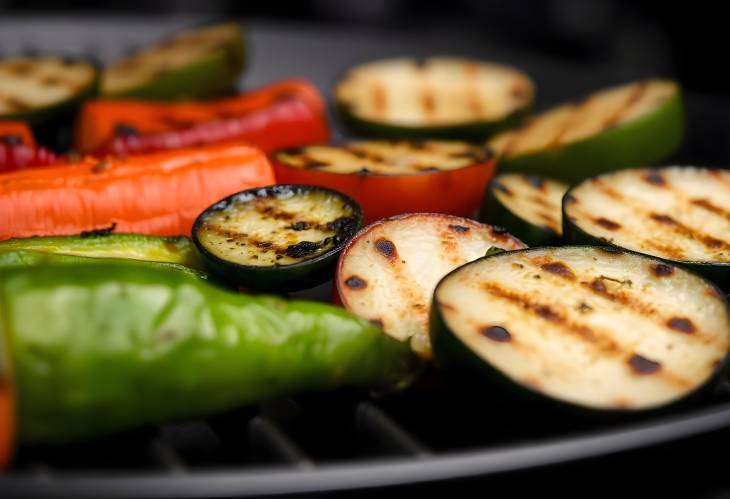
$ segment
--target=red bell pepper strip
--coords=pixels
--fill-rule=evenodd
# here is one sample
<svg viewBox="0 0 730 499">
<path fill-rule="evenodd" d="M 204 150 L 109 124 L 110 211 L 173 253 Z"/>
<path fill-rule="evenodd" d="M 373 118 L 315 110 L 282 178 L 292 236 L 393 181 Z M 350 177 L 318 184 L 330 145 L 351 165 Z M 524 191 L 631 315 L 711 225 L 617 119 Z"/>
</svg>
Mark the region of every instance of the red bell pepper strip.
<svg viewBox="0 0 730 499">
<path fill-rule="evenodd" d="M 230 98 L 212 101 L 166 103 L 118 100 L 99 100 L 86 103 L 76 124 L 75 147 L 80 153 L 109 154 L 135 154 L 175 148 L 220 143 L 245 142 L 255 145 L 265 152 L 326 141 L 329 137 L 324 101 L 316 89 L 304 80 L 285 80 Z"/>
<path fill-rule="evenodd" d="M 0 143 L 5 143 L 14 145 L 19 144 L 24 144 L 28 146 L 35 146 L 35 141 L 31 129 L 27 123 L 22 121 L 0 121 Z"/>
</svg>

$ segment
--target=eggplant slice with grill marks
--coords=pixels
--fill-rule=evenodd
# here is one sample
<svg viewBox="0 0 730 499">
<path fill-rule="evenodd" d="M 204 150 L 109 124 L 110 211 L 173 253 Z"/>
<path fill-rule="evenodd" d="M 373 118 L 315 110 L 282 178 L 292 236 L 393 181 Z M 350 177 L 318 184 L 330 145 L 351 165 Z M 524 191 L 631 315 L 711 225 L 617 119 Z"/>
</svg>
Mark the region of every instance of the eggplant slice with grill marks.
<svg viewBox="0 0 730 499">
<path fill-rule="evenodd" d="M 445 369 L 460 370 L 474 382 L 485 381 L 490 390 L 528 401 L 550 402 L 549 407 L 580 407 L 591 413 L 628 413 L 656 409 L 705 394 L 726 376 L 730 344 L 730 311 L 727 300 L 714 285 L 689 271 L 640 254 L 596 247 L 537 248 L 499 254 L 464 265 L 444 278 L 435 289 L 430 333 L 436 358 Z"/>
<path fill-rule="evenodd" d="M 47 57 L 20 57 L 0 59 L 0 119 L 28 121 L 32 125 L 44 124 L 75 110 L 82 101 L 96 93 L 98 78 L 98 71 L 95 65 L 84 60 L 51 56 Z"/>
<path fill-rule="evenodd" d="M 684 136 L 684 116 L 680 88 L 675 82 L 667 80 L 645 80 L 607 89 L 591 94 L 580 102 L 563 104 L 533 117 L 520 128 L 494 137 L 489 143 L 499 157 L 500 170 L 546 175 L 568 182 L 573 182 L 604 172 L 620 168 L 653 165 L 675 152 L 681 144 Z"/>
<path fill-rule="evenodd" d="M 435 57 L 422 60 L 407 58 L 376 61 L 353 67 L 334 87 L 335 98 L 344 120 L 360 134 L 366 136 L 428 138 L 460 138 L 482 140 L 501 130 L 517 125 L 528 111 L 534 99 L 534 86 L 531 80 L 519 70 L 504 65 L 454 57 Z"/>
<path fill-rule="evenodd" d="M 730 291 L 730 171 L 675 166 L 657 169 L 645 168 L 619 171 L 588 179 L 570 189 L 563 200 L 563 220 L 566 239 L 577 244 L 609 244 L 683 264 L 713 280 L 724 290 Z"/>
<path fill-rule="evenodd" d="M 562 198 L 568 188 L 566 184 L 549 178 L 533 175 L 514 173 L 505 173 L 496 175 L 488 187 L 480 216 L 482 220 L 502 226 L 531 246 L 539 246 L 552 245 L 560 242 L 562 234 L 561 206 Z"/>
<path fill-rule="evenodd" d="M 428 339 L 428 326 L 429 306 L 434 287 L 441 278 L 456 267 L 485 255 L 489 249 L 495 247 L 512 250 L 526 247 L 523 243 L 501 229 L 469 219 L 439 214 L 408 214 L 379 221 L 363 229 L 343 250 L 337 269 L 336 282 L 340 300 L 348 310 L 379 325 L 387 334 L 401 341 L 409 341 L 414 352 L 424 358 L 431 358 L 431 349 Z"/>
<path fill-rule="evenodd" d="M 276 292 L 291 291 L 316 286 L 331 278 L 341 249 L 362 225 L 361 210 L 355 202 L 341 193 L 319 187 L 300 185 L 277 185 L 247 190 L 230 196 L 206 209 L 197 219 L 193 228 L 193 238 L 212 271 L 231 283 L 253 289 Z"/>
</svg>

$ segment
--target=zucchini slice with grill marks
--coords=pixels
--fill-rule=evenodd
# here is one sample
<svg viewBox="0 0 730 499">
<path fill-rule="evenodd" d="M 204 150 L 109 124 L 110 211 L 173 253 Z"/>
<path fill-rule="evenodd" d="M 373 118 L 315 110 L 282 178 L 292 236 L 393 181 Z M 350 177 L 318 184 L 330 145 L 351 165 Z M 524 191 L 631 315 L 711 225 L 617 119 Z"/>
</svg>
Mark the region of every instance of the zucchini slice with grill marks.
<svg viewBox="0 0 730 499">
<path fill-rule="evenodd" d="M 231 89 L 235 84 L 245 64 L 245 51 L 243 34 L 238 23 L 224 23 L 185 30 L 157 44 L 118 61 L 106 68 L 102 75 L 101 92 L 106 97 L 128 97 L 164 100 L 211 97 Z"/>
<path fill-rule="evenodd" d="M 676 166 L 657 169 L 638 169 L 618 171 L 586 180 L 570 189 L 563 200 L 563 220 L 566 239 L 575 243 L 608 244 L 681 263 L 713 280 L 726 291 L 730 291 L 730 171 Z"/>
<path fill-rule="evenodd" d="M 98 85 L 98 71 L 94 64 L 84 60 L 61 57 L 20 57 L 0 59 L 0 119 L 24 120 L 33 125 L 43 124 L 75 110 L 83 100 L 94 95 Z"/>
<path fill-rule="evenodd" d="M 267 291 L 291 291 L 315 286 L 332 278 L 337 258 L 342 248 L 362 225 L 361 209 L 353 200 L 338 192 L 318 187 L 299 185 L 277 185 L 247 190 L 228 197 L 206 209 L 198 218 L 193 227 L 193 239 L 205 258 L 211 270 L 226 280 L 240 286 Z"/>
<path fill-rule="evenodd" d="M 487 148 L 459 141 L 352 141 L 341 145 L 316 145 L 278 152 L 274 157 L 273 165 L 276 177 L 280 182 L 322 185 L 344 192 L 358 201 L 369 221 L 409 212 L 438 212 L 470 217 L 477 211 L 487 184 L 496 166 L 491 153 Z"/>
<path fill-rule="evenodd" d="M 554 244 L 560 241 L 562 235 L 561 206 L 562 198 L 569 186 L 556 180 L 534 175 L 511 173 L 496 175 L 490 184 L 486 194 L 480 218 L 488 222 L 500 225 L 531 246 L 542 246 Z"/>
<path fill-rule="evenodd" d="M 533 117 L 519 129 L 498 135 L 489 142 L 499 157 L 500 170 L 540 174 L 571 182 L 613 169 L 652 165 L 674 153 L 682 143 L 684 132 L 684 116 L 680 88 L 675 82 L 666 80 L 645 80 L 603 90 L 590 95 L 580 102 L 564 104 Z"/>
<path fill-rule="evenodd" d="M 435 138 L 467 138 L 482 140 L 498 131 L 517 125 L 528 111 L 534 98 L 534 85 L 524 73 L 508 66 L 461 58 L 436 57 L 423 60 L 405 58 L 376 61 L 353 67 L 334 87 L 335 98 L 345 122 L 359 133 L 368 136 Z"/>
<path fill-rule="evenodd" d="M 340 301 L 350 311 L 375 323 L 391 336 L 402 341 L 409 341 L 414 352 L 425 358 L 431 358 L 431 348 L 428 338 L 428 320 L 431 297 L 434 287 L 441 278 L 456 267 L 482 256 L 491 248 L 497 247 L 507 250 L 525 248 L 524 244 L 500 228 L 482 224 L 470 219 L 438 214 L 407 214 L 376 222 L 363 229 L 345 248 L 338 264 L 336 283 Z"/>
<path fill-rule="evenodd" d="M 714 285 L 691 272 L 643 255 L 604 248 L 575 246 L 555 248 L 536 248 L 499 254 L 469 263 L 449 274 L 436 286 L 430 332 L 436 358 L 444 368 L 459 371 L 474 383 L 482 379 L 492 394 L 500 393 L 526 402 L 547 401 L 552 408 L 582 407 L 585 413 L 624 413 L 661 408 L 707 392 L 726 376 L 730 344 L 730 312 L 726 299 Z"/>
</svg>

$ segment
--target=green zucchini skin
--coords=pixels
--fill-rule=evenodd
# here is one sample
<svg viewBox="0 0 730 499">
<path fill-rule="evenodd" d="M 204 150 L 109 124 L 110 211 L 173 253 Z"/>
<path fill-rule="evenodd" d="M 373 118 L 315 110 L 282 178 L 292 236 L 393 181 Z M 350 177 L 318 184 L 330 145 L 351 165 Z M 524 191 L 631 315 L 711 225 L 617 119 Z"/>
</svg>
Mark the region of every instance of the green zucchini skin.
<svg viewBox="0 0 730 499">
<path fill-rule="evenodd" d="M 549 227 L 535 225 L 522 218 L 517 216 L 498 200 L 494 194 L 493 188 L 494 178 L 485 191 L 485 195 L 481 206 L 478 219 L 483 222 L 503 227 L 510 233 L 524 242 L 530 247 L 537 246 L 556 246 L 562 244 L 563 238 Z"/>
<path fill-rule="evenodd" d="M 236 193 L 216 203 L 201 214 L 193 225 L 193 241 L 204 259 L 206 267 L 210 272 L 231 285 L 251 289 L 276 293 L 295 291 L 313 287 L 332 279 L 341 251 L 363 225 L 362 210 L 356 202 L 344 194 L 326 188 L 315 186 L 278 184 L 274 186 L 253 189 L 243 192 L 259 192 L 263 189 L 270 193 L 282 188 L 292 188 L 295 192 L 314 191 L 321 192 L 341 198 L 352 209 L 354 221 L 353 230 L 334 247 L 313 258 L 287 265 L 275 266 L 257 266 L 240 264 L 228 261 L 210 252 L 200 240 L 199 235 L 208 214 L 222 203 L 226 203 L 243 193 Z"/>
<path fill-rule="evenodd" d="M 206 58 L 195 63 L 158 76 L 137 87 L 124 91 L 109 93 L 103 93 L 103 98 L 116 99 L 125 99 L 129 98 L 145 100 L 158 100 L 165 101 L 187 99 L 203 99 L 221 96 L 234 89 L 241 74 L 246 68 L 248 59 L 247 52 L 247 33 L 239 26 L 239 37 L 237 41 L 210 54 Z"/>
<path fill-rule="evenodd" d="M 75 257 L 83 260 L 104 258 L 127 259 L 174 264 L 201 271 L 206 268 L 198 251 L 190 239 L 184 236 L 166 237 L 151 236 L 139 234 L 113 234 L 101 233 L 82 236 L 61 236 L 21 238 L 11 239 L 0 242 L 0 267 L 5 262 L 12 262 L 13 258 L 5 255 L 16 252 L 29 252 L 33 254 L 54 255 L 58 257 L 65 256 L 65 261 L 73 261 Z"/>
<path fill-rule="evenodd" d="M 357 136 L 364 137 L 395 139 L 407 138 L 424 140 L 429 139 L 448 139 L 480 142 L 502 131 L 518 126 L 531 113 L 533 105 L 532 103 L 499 120 L 466 123 L 457 125 L 424 127 L 414 127 L 391 125 L 385 123 L 368 120 L 357 117 L 350 111 L 349 106 L 338 103 L 337 108 L 340 121 Z"/>
<path fill-rule="evenodd" d="M 677 86 L 677 93 L 671 98 L 656 112 L 598 134 L 562 147 L 498 159 L 498 167 L 500 172 L 517 172 L 541 175 L 547 174 L 552 177 L 571 184 L 592 176 L 613 170 L 641 166 L 655 165 L 675 153 L 683 143 L 685 132 L 685 113 L 680 89 Z"/>
<path fill-rule="evenodd" d="M 317 302 L 287 301 L 268 296 L 249 296 L 227 291 L 177 269 L 130 261 L 106 262 L 85 265 L 45 265 L 32 268 L 4 269 L 0 274 L 0 333 L 7 339 L 18 407 L 19 441 L 28 444 L 64 443 L 147 424 L 206 415 L 282 395 L 347 386 L 388 390 L 398 389 L 409 383 L 417 365 L 407 345 L 386 336 L 376 327 L 337 307 Z"/>
<path fill-rule="evenodd" d="M 649 409 L 635 410 L 616 408 L 596 408 L 574 404 L 545 395 L 513 380 L 481 358 L 461 341 L 447 325 L 436 302 L 439 286 L 454 273 L 467 266 L 475 264 L 487 258 L 499 258 L 507 254 L 530 251 L 530 249 L 522 249 L 480 258 L 454 270 L 440 281 L 434 292 L 434 299 L 431 305 L 430 328 L 430 337 L 437 363 L 456 390 L 465 390 L 473 394 L 475 390 L 488 394 L 495 412 L 526 419 L 539 427 L 563 429 L 584 425 L 606 424 L 653 417 L 681 410 L 711 397 L 720 384 L 724 382 L 730 372 L 730 355 L 726 355 L 716 367 L 711 376 L 700 386 L 683 397 L 668 404 Z M 647 256 L 631 251 L 602 246 L 579 246 L 590 249 L 600 248 L 611 251 Z M 728 297 L 715 286 L 718 296 L 730 312 Z M 534 418 L 537 410 L 542 417 Z"/>
<path fill-rule="evenodd" d="M 725 293 L 730 293 L 730 263 L 724 262 L 681 261 L 664 258 L 654 255 L 646 255 L 652 258 L 665 261 L 685 268 L 705 277 L 714 283 Z M 606 246 L 630 253 L 634 251 L 624 248 L 605 239 L 588 233 L 576 225 L 566 214 L 566 200 L 570 199 L 571 192 L 575 186 L 573 186 L 566 193 L 563 198 L 561 212 L 562 210 L 563 237 L 566 243 L 573 245 L 583 245 Z"/>
</svg>

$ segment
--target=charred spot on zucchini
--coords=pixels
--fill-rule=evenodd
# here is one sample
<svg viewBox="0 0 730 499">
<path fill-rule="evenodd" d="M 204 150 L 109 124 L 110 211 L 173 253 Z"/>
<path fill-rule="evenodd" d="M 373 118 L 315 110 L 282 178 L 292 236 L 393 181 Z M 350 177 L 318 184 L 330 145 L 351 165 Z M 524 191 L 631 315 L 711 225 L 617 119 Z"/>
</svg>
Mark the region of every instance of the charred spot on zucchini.
<svg viewBox="0 0 730 499">
<path fill-rule="evenodd" d="M 361 210 L 352 200 L 338 192 L 318 187 L 299 185 L 276 185 L 268 187 L 252 189 L 235 194 L 211 206 L 200 215 L 193 228 L 194 240 L 214 272 L 238 285 L 272 291 L 293 290 L 316 285 L 328 279 L 340 250 L 359 228 L 362 222 Z"/>
<path fill-rule="evenodd" d="M 570 189 L 565 199 L 572 198 L 573 202 L 563 202 L 563 220 L 566 237 L 569 241 L 580 243 L 606 244 L 647 254 L 689 266 L 713 280 L 724 289 L 730 289 L 730 172 L 703 168 L 674 166 L 656 169 L 645 168 L 617 171 L 586 180 Z M 657 266 L 653 269 L 656 275 L 671 275 L 671 268 Z"/>
<path fill-rule="evenodd" d="M 500 390 L 525 401 L 546 403 L 546 407 L 578 407 L 590 411 L 626 412 L 657 409 L 709 393 L 724 379 L 730 348 L 730 305 L 712 283 L 685 269 L 675 268 L 670 279 L 655 274 L 651 268 L 664 262 L 633 252 L 606 252 L 597 247 L 567 246 L 512 251 L 468 263 L 445 276 L 435 288 L 430 335 L 436 358 L 445 369 L 460 371 L 495 394 Z M 570 269 L 570 279 L 555 269 Z M 540 380 L 529 384 L 523 380 Z"/>
<path fill-rule="evenodd" d="M 370 62 L 350 69 L 334 87 L 335 99 L 346 123 L 363 135 L 378 136 L 472 138 L 480 139 L 518 123 L 527 112 L 534 98 L 534 86 L 530 79 L 519 70 L 503 65 L 453 57 L 435 57 L 422 60 L 405 58 Z"/>
<path fill-rule="evenodd" d="M 409 342 L 414 352 L 425 358 L 431 358 L 431 349 L 428 340 L 428 317 L 433 288 L 442 276 L 462 264 L 483 256 L 487 250 L 510 250 L 525 247 L 523 243 L 507 233 L 495 233 L 492 227 L 469 219 L 439 214 L 408 214 L 378 221 L 363 229 L 344 249 L 338 264 L 336 283 L 340 299 L 345 308 L 366 319 L 377 319 L 386 333 L 399 340 Z M 462 227 L 455 231 L 452 227 Z"/>
<path fill-rule="evenodd" d="M 459 141 L 409 141 L 405 140 L 391 141 L 360 141 L 347 143 L 343 145 L 316 145 L 281 151 L 276 154 L 276 160 L 282 164 L 292 167 L 305 169 L 312 168 L 331 173 L 370 175 L 411 175 L 452 170 L 466 167 L 485 162 L 491 157 L 491 152 L 486 148 Z"/>
<path fill-rule="evenodd" d="M 489 145 L 498 153 L 501 171 L 525 172 L 550 175 L 561 180 L 572 182 L 609 170 L 654 164 L 672 154 L 681 144 L 684 134 L 684 116 L 680 88 L 674 81 L 653 79 L 631 83 L 598 91 L 579 102 L 563 104 L 531 118 L 521 128 L 500 134 L 489 141 Z M 648 182 L 661 182 L 661 178 L 651 175 L 644 179 Z"/>
<path fill-rule="evenodd" d="M 482 206 L 480 219 L 505 226 L 512 233 L 531 245 L 544 245 L 557 242 L 562 234 L 561 207 L 561 199 L 569 187 L 564 183 L 544 177 L 514 173 L 504 173 L 496 176 L 489 185 Z"/>
<path fill-rule="evenodd" d="M 98 71 L 94 64 L 83 60 L 66 61 L 60 57 L 42 57 L 19 57 L 0 60 L 0 119 L 17 119 L 27 121 L 33 125 L 45 123 L 73 109 L 80 104 L 82 100 L 96 93 L 98 78 Z"/>
</svg>

